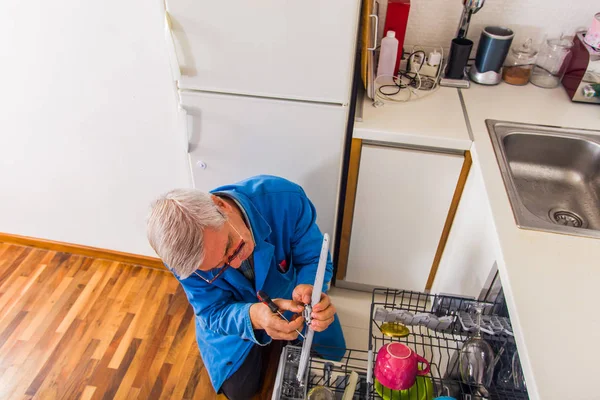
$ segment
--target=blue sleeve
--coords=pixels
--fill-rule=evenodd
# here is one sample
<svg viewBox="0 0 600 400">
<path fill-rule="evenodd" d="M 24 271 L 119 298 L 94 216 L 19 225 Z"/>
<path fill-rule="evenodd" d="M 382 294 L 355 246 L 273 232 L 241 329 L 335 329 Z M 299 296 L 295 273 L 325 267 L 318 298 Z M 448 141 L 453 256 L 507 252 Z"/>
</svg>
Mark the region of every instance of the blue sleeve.
<svg viewBox="0 0 600 400">
<path fill-rule="evenodd" d="M 203 329 L 212 331 L 221 335 L 234 335 L 253 342 L 262 346 L 269 344 L 272 339 L 262 330 L 254 331 L 251 321 L 249 311 L 252 303 L 235 302 L 231 293 L 216 286 L 208 284 L 193 277 L 180 281 L 183 287 L 190 303 L 193 307 L 200 326 Z"/>
<path fill-rule="evenodd" d="M 296 203 L 297 217 L 291 243 L 293 264 L 297 271 L 297 284 L 314 284 L 323 239 L 323 235 L 316 223 L 317 214 L 315 208 L 306 195 L 303 193 L 295 195 L 292 201 Z M 330 254 L 328 254 L 326 269 L 323 288 L 323 293 L 327 292 L 333 273 L 333 267 Z"/>
</svg>

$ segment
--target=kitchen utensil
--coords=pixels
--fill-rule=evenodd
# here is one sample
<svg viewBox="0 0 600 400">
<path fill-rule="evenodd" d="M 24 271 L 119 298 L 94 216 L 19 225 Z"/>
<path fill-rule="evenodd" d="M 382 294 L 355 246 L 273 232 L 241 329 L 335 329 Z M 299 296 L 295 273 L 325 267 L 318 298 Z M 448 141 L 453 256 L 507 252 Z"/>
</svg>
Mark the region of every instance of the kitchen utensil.
<svg viewBox="0 0 600 400">
<path fill-rule="evenodd" d="M 585 35 L 585 43 L 599 51 L 600 49 L 600 13 L 596 13 L 593 18 L 592 23 L 587 31 Z"/>
<path fill-rule="evenodd" d="M 389 337 L 405 337 L 410 334 L 410 330 L 404 325 L 400 323 L 396 322 L 386 322 L 380 326 L 380 331 L 385 335 Z"/>
<path fill-rule="evenodd" d="M 461 376 L 463 382 L 480 390 L 481 394 L 485 396 L 485 393 L 490 386 L 493 376 L 494 366 L 497 361 L 494 356 L 494 352 L 489 343 L 482 338 L 480 330 L 481 320 L 481 315 L 483 308 L 483 304 L 477 304 L 473 306 L 477 316 L 477 329 L 474 336 L 468 339 L 464 344 L 460 351 L 459 358 L 459 368 Z"/>
<path fill-rule="evenodd" d="M 532 39 L 530 38 L 517 48 L 512 48 L 505 61 L 502 71 L 502 77 L 505 82 L 514 85 L 523 85 L 528 84 L 535 61 L 537 52 L 532 46 Z"/>
<path fill-rule="evenodd" d="M 562 84 L 570 97 L 573 101 L 600 104 L 600 49 L 595 49 L 584 41 L 589 33 L 584 36 L 583 33 L 578 33 L 574 40 L 574 44 L 572 48 L 572 56 L 562 79 Z"/>
<path fill-rule="evenodd" d="M 573 42 L 562 37 L 557 39 L 549 39 L 545 41 L 540 49 L 530 80 L 535 85 L 544 88 L 553 88 L 558 86 L 565 73 L 571 58 L 571 49 L 573 46 Z"/>
<path fill-rule="evenodd" d="M 427 375 L 430 371 L 429 362 L 424 358 L 416 353 L 409 347 L 401 343 L 395 342 L 383 346 L 379 349 L 376 360 L 374 372 L 376 378 L 386 387 L 395 390 L 400 390 L 409 389 L 415 382 L 415 377 Z M 425 363 L 425 370 L 419 370 L 418 368 L 418 363 Z"/>
<path fill-rule="evenodd" d="M 411 388 L 404 390 L 393 390 L 382 385 L 382 383 L 375 379 L 374 386 L 376 391 L 381 398 L 385 400 L 432 400 L 434 395 L 434 390 L 432 381 L 429 377 L 421 376 L 417 376 L 414 384 Z"/>
<path fill-rule="evenodd" d="M 309 400 L 335 400 L 335 396 L 332 390 L 326 387 L 322 386 L 315 386 L 315 387 L 311 389 L 308 393 L 307 398 Z"/>
<path fill-rule="evenodd" d="M 482 31 L 476 55 L 475 64 L 469 69 L 469 77 L 474 81 L 481 84 L 490 85 L 498 84 L 501 80 L 501 69 L 510 48 L 514 34 L 512 30 L 504 27 L 492 26 L 487 26 Z"/>
<path fill-rule="evenodd" d="M 454 38 L 451 43 L 450 53 L 447 66 L 445 72 L 445 78 L 454 79 L 464 79 L 464 70 L 469 58 L 473 44 L 473 42 L 465 38 Z"/>
<path fill-rule="evenodd" d="M 355 371 L 352 371 L 349 378 L 348 383 L 344 391 L 342 398 L 342 400 L 351 400 L 353 399 L 358 381 L 359 376 L 358 375 Z"/>
<path fill-rule="evenodd" d="M 463 0 L 463 11 L 459 23 L 456 36 L 458 38 L 465 38 L 467 34 L 472 15 L 476 13 L 483 7 L 485 0 Z"/>
</svg>

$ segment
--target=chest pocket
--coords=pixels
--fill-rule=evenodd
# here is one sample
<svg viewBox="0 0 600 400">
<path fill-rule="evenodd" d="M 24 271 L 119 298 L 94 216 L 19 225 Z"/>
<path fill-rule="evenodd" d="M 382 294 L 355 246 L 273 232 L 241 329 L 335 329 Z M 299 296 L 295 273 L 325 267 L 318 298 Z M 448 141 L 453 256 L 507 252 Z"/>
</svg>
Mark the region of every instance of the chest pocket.
<svg viewBox="0 0 600 400">
<path fill-rule="evenodd" d="M 279 257 L 274 257 L 272 266 L 267 279 L 266 286 L 268 292 L 272 298 L 283 298 L 290 299 L 293 290 L 296 285 L 296 270 L 291 256 L 285 257 L 280 255 Z M 285 260 L 286 267 L 284 271 L 282 268 L 282 261 Z"/>
<path fill-rule="evenodd" d="M 294 268 L 291 252 L 290 254 L 281 260 L 277 261 L 277 270 L 280 275 L 285 279 L 289 281 L 295 281 L 296 275 L 295 266 Z"/>
</svg>

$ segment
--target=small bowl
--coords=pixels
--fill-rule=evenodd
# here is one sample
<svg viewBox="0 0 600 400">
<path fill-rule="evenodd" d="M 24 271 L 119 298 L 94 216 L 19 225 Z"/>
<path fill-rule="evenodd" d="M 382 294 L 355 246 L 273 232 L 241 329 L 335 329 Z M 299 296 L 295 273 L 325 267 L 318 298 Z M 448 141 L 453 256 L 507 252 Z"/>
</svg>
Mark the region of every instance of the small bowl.
<svg viewBox="0 0 600 400">
<path fill-rule="evenodd" d="M 410 330 L 404 325 L 400 323 L 396 322 L 384 322 L 380 327 L 380 331 L 385 335 L 392 338 L 399 337 L 405 337 L 410 334 Z"/>
</svg>

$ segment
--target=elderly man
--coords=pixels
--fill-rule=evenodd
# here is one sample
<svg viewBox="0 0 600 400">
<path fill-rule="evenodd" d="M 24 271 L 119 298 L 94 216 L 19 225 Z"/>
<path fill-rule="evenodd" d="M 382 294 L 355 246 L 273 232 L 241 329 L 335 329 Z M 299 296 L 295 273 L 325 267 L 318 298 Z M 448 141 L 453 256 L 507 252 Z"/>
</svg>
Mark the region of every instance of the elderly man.
<svg viewBox="0 0 600 400">
<path fill-rule="evenodd" d="M 316 210 L 301 187 L 284 179 L 271 176 L 257 176 L 232 185 L 219 187 L 209 194 L 187 189 L 170 191 L 153 203 L 148 222 L 148 239 L 155 251 L 180 282 L 196 314 L 196 336 L 201 355 L 215 390 L 224 393 L 230 400 L 249 399 L 260 388 L 262 351 L 273 340 L 295 340 L 305 325 L 304 318 L 298 317 L 287 322 L 271 312 L 267 306 L 257 302 L 256 292 L 263 289 L 288 316 L 303 311 L 303 305 L 310 302 L 323 236 L 316 224 Z M 345 348 L 343 333 L 334 307 L 325 293 L 333 273 L 331 261 L 329 256 L 321 302 L 313 308 L 311 325 L 315 332 L 313 349 L 319 351 L 319 345 Z M 328 351 L 329 358 L 341 358 L 344 350 Z"/>
</svg>

